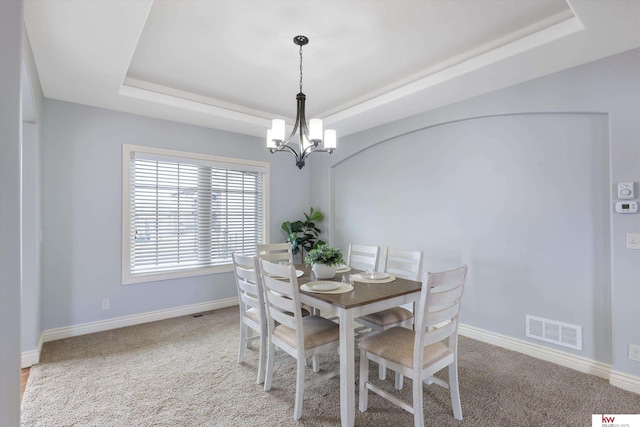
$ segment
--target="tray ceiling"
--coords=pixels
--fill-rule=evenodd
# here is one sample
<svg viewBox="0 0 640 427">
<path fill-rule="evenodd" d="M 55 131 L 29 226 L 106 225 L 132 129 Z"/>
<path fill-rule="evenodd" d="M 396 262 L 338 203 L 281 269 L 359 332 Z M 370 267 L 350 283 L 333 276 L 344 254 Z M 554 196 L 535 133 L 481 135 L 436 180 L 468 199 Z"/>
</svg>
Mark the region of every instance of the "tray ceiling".
<svg viewBox="0 0 640 427">
<path fill-rule="evenodd" d="M 25 23 L 45 97 L 264 137 L 271 118 L 283 118 L 292 123 L 299 80 L 298 47 L 291 42 L 294 35 L 305 34 L 311 41 L 304 49 L 303 90 L 307 96 L 307 117 L 319 117 L 345 135 L 565 69 L 640 46 L 640 2 L 620 0 L 596 1 L 533 0 L 363 1 L 273 1 L 225 0 L 209 1 L 73 1 L 65 0 L 25 1 Z"/>
</svg>

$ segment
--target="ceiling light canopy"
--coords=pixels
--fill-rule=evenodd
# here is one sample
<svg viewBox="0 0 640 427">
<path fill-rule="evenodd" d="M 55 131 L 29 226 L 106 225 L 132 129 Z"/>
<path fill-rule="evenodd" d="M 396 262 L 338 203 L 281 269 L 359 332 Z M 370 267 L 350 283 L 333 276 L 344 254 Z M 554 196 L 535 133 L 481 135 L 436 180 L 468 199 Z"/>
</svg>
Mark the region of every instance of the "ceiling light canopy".
<svg viewBox="0 0 640 427">
<path fill-rule="evenodd" d="M 299 46 L 300 64 L 300 79 L 299 83 L 300 91 L 296 96 L 297 102 L 297 109 L 295 122 L 291 133 L 285 140 L 285 121 L 281 119 L 276 119 L 272 120 L 272 128 L 267 131 L 267 147 L 272 154 L 276 152 L 287 151 L 293 154 L 296 159 L 296 165 L 300 170 L 304 167 L 306 158 L 312 153 L 319 152 L 328 152 L 330 155 L 336 148 L 336 131 L 332 129 L 325 130 L 323 135 L 323 124 L 321 119 L 314 118 L 310 120 L 308 126 L 305 115 L 305 103 L 306 97 L 302 90 L 303 77 L 302 64 L 303 60 L 302 49 L 304 45 L 308 44 L 309 40 L 306 36 L 298 35 L 293 38 L 294 43 Z M 297 133 L 298 148 L 297 149 L 293 141 Z"/>
</svg>

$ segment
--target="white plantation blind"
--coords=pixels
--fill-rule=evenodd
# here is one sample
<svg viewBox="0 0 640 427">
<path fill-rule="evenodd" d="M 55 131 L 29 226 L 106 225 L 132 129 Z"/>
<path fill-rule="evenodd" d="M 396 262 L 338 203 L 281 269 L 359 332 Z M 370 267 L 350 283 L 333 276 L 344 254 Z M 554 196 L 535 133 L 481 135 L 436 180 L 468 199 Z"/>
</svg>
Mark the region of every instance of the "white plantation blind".
<svg viewBox="0 0 640 427">
<path fill-rule="evenodd" d="M 255 254 L 256 245 L 265 241 L 265 168 L 252 164 L 226 163 L 218 158 L 204 159 L 200 155 L 196 158 L 174 157 L 144 152 L 132 151 L 130 155 L 128 193 L 128 278 L 123 278 L 125 282 L 136 282 L 135 277 L 171 273 L 166 277 L 177 277 L 175 273 L 199 271 L 204 274 L 214 267 L 230 264 L 232 253 Z"/>
</svg>

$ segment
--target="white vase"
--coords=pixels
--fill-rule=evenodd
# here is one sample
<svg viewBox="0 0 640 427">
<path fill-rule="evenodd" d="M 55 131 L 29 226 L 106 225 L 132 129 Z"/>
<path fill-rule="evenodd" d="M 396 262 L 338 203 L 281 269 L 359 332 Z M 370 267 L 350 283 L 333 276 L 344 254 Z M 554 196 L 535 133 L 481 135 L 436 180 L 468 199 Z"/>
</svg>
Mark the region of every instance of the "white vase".
<svg viewBox="0 0 640 427">
<path fill-rule="evenodd" d="M 337 266 L 329 266 L 325 264 L 315 264 L 311 267 L 317 279 L 330 279 L 335 277 L 337 269 Z"/>
</svg>

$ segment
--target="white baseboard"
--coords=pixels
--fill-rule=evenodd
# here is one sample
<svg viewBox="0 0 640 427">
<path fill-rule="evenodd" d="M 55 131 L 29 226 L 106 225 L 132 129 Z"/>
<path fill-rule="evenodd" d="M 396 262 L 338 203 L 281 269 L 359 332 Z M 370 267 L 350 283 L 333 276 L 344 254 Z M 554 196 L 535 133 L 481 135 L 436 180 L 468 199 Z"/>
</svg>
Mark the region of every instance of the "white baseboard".
<svg viewBox="0 0 640 427">
<path fill-rule="evenodd" d="M 39 363 L 40 356 L 44 339 L 43 334 L 41 334 L 38 341 L 36 349 L 31 350 L 22 352 L 21 357 L 21 369 L 27 368 Z"/>
<path fill-rule="evenodd" d="M 197 313 L 238 305 L 238 297 L 224 299 L 206 302 L 150 312 L 93 322 L 46 330 L 43 333 L 44 342 L 52 341 L 81 335 L 120 328 L 150 322 Z"/>
<path fill-rule="evenodd" d="M 640 395 L 640 377 L 633 376 L 628 374 L 615 371 L 612 371 L 609 380 L 611 384 L 622 389 L 636 393 Z"/>
</svg>

